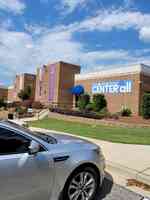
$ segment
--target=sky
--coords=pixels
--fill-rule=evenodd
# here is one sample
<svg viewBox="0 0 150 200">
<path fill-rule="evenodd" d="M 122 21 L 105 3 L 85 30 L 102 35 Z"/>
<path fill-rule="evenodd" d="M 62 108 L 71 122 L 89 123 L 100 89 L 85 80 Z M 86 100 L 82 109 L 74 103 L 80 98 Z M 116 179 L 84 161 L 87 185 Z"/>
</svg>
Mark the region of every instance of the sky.
<svg viewBox="0 0 150 200">
<path fill-rule="evenodd" d="M 59 61 L 64 61 L 76 64 L 81 65 L 82 69 L 82 73 L 85 73 L 124 66 L 124 67 L 139 63 L 150 64 L 150 4 L 149 0 L 0 0 L 0 85 L 8 85 L 12 84 L 15 75 L 23 72 L 34 73 L 36 72 L 36 68 L 48 63 L 51 63 Z"/>
</svg>

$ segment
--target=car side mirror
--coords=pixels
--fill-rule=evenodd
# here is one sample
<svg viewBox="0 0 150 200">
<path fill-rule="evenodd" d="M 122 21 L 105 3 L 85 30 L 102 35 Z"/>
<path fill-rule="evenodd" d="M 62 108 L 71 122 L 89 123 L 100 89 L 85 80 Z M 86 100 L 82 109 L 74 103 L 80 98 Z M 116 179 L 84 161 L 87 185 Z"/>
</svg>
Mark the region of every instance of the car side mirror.
<svg viewBox="0 0 150 200">
<path fill-rule="evenodd" d="M 33 140 L 32 140 L 30 145 L 29 148 L 29 155 L 33 155 L 37 154 L 40 150 L 40 144 L 37 142 Z"/>
</svg>

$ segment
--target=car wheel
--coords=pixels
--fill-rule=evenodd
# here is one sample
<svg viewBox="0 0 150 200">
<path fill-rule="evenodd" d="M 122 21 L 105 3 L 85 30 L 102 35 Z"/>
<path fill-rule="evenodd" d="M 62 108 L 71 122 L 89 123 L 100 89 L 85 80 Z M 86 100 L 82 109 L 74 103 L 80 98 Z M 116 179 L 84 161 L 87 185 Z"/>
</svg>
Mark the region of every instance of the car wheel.
<svg viewBox="0 0 150 200">
<path fill-rule="evenodd" d="M 65 200 L 94 200 L 96 197 L 97 192 L 99 184 L 99 177 L 97 173 L 93 168 L 89 167 L 86 168 L 77 170 L 70 178 L 65 187 L 64 191 L 64 195 L 63 195 Z"/>
</svg>

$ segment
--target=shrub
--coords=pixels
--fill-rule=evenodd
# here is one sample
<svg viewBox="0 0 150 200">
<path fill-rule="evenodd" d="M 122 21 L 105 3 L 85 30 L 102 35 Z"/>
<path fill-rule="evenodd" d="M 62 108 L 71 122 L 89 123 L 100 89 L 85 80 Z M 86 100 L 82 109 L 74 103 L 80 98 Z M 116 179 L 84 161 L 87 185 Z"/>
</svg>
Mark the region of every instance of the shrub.
<svg viewBox="0 0 150 200">
<path fill-rule="evenodd" d="M 142 116 L 146 119 L 150 119 L 150 93 L 145 93 L 143 97 L 142 110 Z"/>
<path fill-rule="evenodd" d="M 116 113 L 109 114 L 111 115 L 109 116 L 111 119 L 118 120 L 121 114 L 120 112 L 116 112 Z"/>
<path fill-rule="evenodd" d="M 99 113 L 108 113 L 108 111 L 107 107 L 105 107 L 101 109 Z"/>
<path fill-rule="evenodd" d="M 95 94 L 93 97 L 93 110 L 96 112 L 98 112 L 102 110 L 103 108 L 107 107 L 107 102 L 104 95 L 102 94 Z"/>
<path fill-rule="evenodd" d="M 92 111 L 93 109 L 93 105 L 94 104 L 90 103 L 86 105 L 86 111 Z"/>
<path fill-rule="evenodd" d="M 111 114 L 109 112 L 107 108 L 108 107 L 105 107 L 99 111 L 99 114 L 103 115 L 105 117 L 110 117 Z"/>
<path fill-rule="evenodd" d="M 22 101 L 29 100 L 31 98 L 32 94 L 32 90 L 30 86 L 26 87 L 23 91 L 22 89 L 18 94 L 18 96 Z"/>
<path fill-rule="evenodd" d="M 32 108 L 35 109 L 43 109 L 43 105 L 39 102 L 37 101 L 32 103 Z"/>
<path fill-rule="evenodd" d="M 80 110 L 85 110 L 86 106 L 90 103 L 90 96 L 87 94 L 84 94 L 80 95 L 78 103 L 77 103 Z"/>
<path fill-rule="evenodd" d="M 16 111 L 19 115 L 23 115 L 23 114 L 27 113 L 27 109 L 22 107 L 18 107 L 17 106 Z"/>
<path fill-rule="evenodd" d="M 121 116 L 126 116 L 127 117 L 131 116 L 132 112 L 131 109 L 127 108 L 123 108 L 121 111 Z"/>
</svg>

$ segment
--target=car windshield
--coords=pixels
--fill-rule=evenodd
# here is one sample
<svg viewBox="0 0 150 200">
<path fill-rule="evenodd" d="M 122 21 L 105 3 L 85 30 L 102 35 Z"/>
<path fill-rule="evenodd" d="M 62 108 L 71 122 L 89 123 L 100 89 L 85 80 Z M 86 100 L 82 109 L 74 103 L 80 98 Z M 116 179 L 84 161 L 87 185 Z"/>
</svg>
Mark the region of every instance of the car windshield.
<svg viewBox="0 0 150 200">
<path fill-rule="evenodd" d="M 56 144 L 57 142 L 57 140 L 53 137 L 47 134 L 46 134 L 39 132 L 34 132 L 33 134 L 37 137 L 43 140 L 48 143 L 52 144 Z"/>
<path fill-rule="evenodd" d="M 57 140 L 53 137 L 50 135 L 44 133 L 38 132 L 34 132 L 29 129 L 15 123 L 11 121 L 4 121 L 4 123 L 10 125 L 14 128 L 26 133 L 38 138 L 48 143 L 52 144 L 56 144 L 57 142 Z"/>
</svg>

